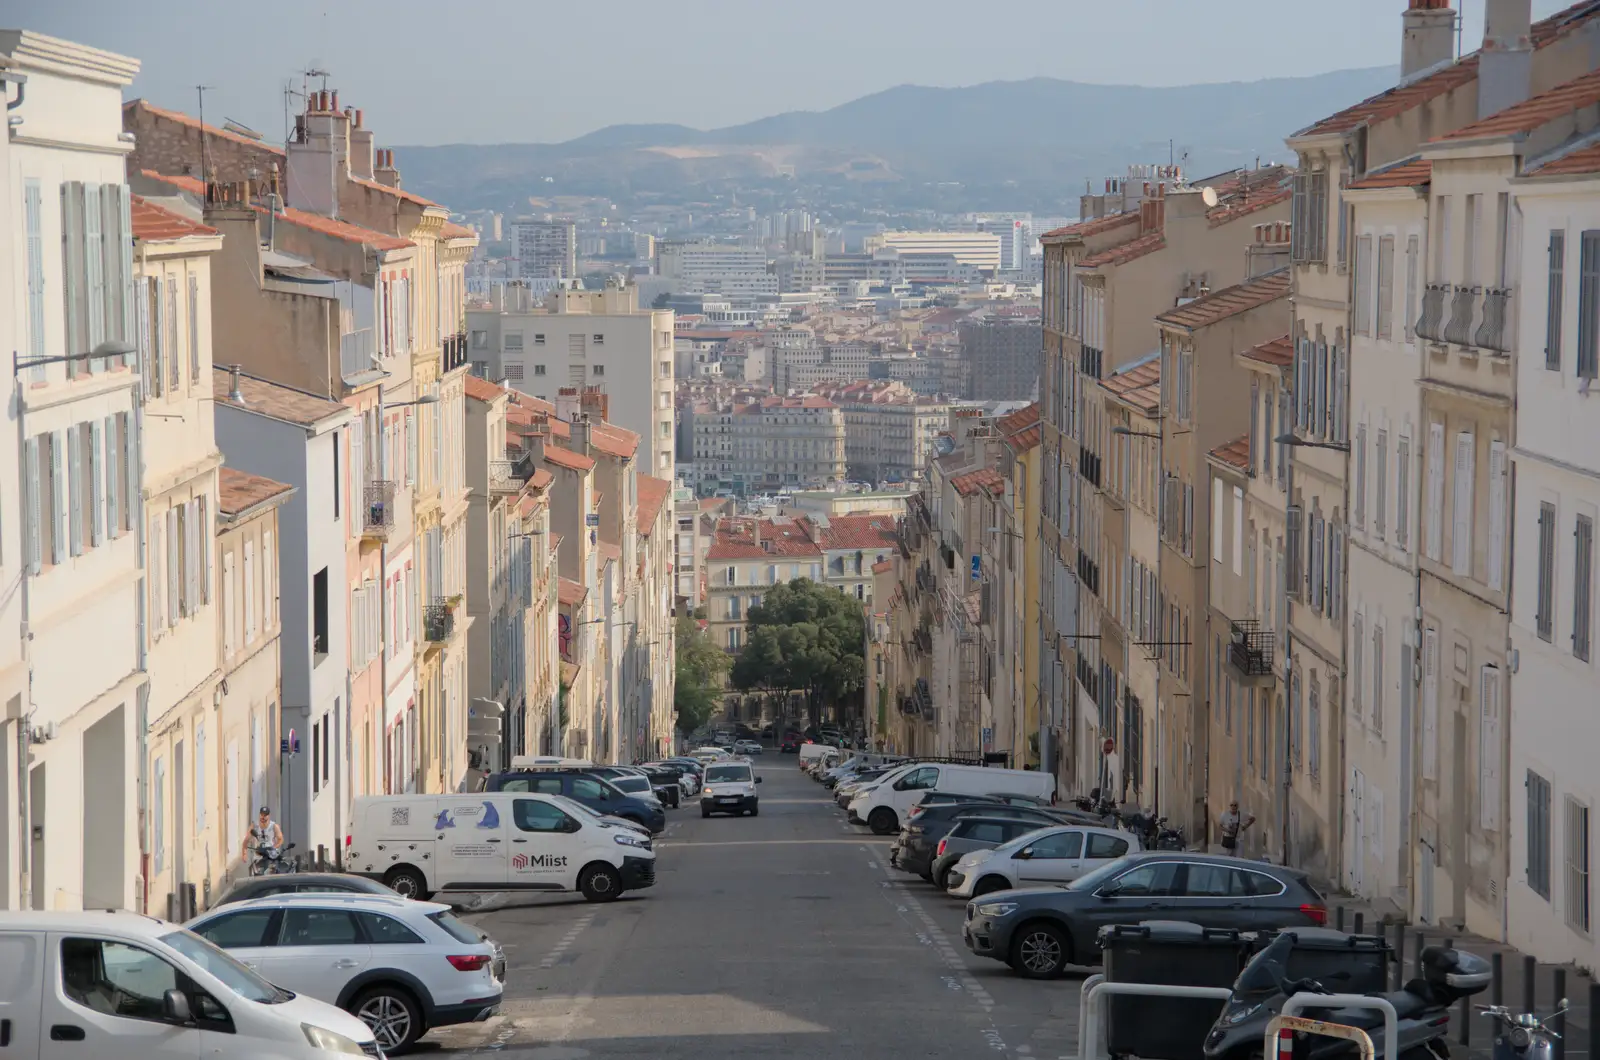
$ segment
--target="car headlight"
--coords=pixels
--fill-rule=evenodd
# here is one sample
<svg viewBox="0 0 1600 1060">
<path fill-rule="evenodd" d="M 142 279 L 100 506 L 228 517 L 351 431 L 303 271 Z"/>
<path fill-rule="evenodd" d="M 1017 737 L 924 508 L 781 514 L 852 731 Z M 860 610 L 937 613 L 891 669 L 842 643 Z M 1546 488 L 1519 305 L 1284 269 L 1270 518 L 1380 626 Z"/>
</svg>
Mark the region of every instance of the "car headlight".
<svg viewBox="0 0 1600 1060">
<path fill-rule="evenodd" d="M 1231 1026 L 1247 1021 L 1263 1008 L 1262 1002 L 1252 1005 L 1242 1005 L 1231 1007 L 1225 1014 L 1222 1020 L 1223 1024 Z"/>
<path fill-rule="evenodd" d="M 620 845 L 646 849 L 651 849 L 650 841 L 635 833 L 622 833 L 614 836 L 614 842 Z"/>
<path fill-rule="evenodd" d="M 980 916 L 997 917 L 1008 915 L 1018 908 L 1017 902 L 994 902 L 977 905 L 977 911 Z"/>
<path fill-rule="evenodd" d="M 367 1055 L 360 1043 L 336 1032 L 308 1023 L 302 1023 L 302 1030 L 312 1048 L 317 1050 L 347 1055 L 363 1056 Z"/>
</svg>

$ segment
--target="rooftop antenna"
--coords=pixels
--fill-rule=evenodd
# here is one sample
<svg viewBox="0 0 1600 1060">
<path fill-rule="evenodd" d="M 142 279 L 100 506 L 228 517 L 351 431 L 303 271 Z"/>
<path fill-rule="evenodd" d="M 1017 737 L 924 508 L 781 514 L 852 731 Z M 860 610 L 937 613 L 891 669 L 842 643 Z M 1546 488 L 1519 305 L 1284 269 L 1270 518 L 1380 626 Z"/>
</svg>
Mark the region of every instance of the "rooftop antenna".
<svg viewBox="0 0 1600 1060">
<path fill-rule="evenodd" d="M 214 86 L 202 85 L 195 86 L 198 99 L 198 119 L 200 123 L 200 178 L 203 186 L 209 183 L 210 176 L 208 166 L 206 126 L 204 120 L 204 92 L 213 89 Z"/>
</svg>

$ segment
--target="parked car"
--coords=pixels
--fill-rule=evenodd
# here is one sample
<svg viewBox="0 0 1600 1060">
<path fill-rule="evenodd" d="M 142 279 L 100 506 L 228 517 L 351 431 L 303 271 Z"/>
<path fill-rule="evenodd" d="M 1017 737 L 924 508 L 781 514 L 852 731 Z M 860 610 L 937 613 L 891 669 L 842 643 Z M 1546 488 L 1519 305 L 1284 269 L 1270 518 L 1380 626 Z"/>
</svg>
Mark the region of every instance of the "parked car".
<svg viewBox="0 0 1600 1060">
<path fill-rule="evenodd" d="M 677 808 L 684 796 L 691 794 L 689 790 L 692 781 L 685 779 L 691 775 L 682 763 L 663 762 L 647 763 L 641 769 L 649 779 L 658 797 L 670 808 Z"/>
<path fill-rule="evenodd" d="M 926 791 L 941 790 L 973 794 L 992 795 L 1002 791 L 1033 794 L 1046 798 L 1054 797 L 1056 779 L 1046 772 L 939 763 L 921 762 L 904 764 L 897 773 L 884 777 L 875 787 L 858 793 L 847 809 L 850 819 L 868 824 L 876 835 L 888 835 L 898 830 L 912 807 L 918 804 Z"/>
<path fill-rule="evenodd" d="M 455 917 L 446 905 L 367 895 L 302 894 L 256 899 L 203 915 L 186 926 L 277 985 L 335 1005 L 363 1020 L 385 1053 L 403 1053 L 431 1028 L 482 1021 L 497 1012 L 503 992 L 505 961 L 501 948 Z"/>
<path fill-rule="evenodd" d="M 659 802 L 642 800 L 622 791 L 606 779 L 595 776 L 585 770 L 548 770 L 535 773 L 496 773 L 487 778 L 486 790 L 490 792 L 532 792 L 565 796 L 585 805 L 599 813 L 632 821 L 648 829 L 651 834 L 658 834 L 665 828 L 666 818 Z"/>
<path fill-rule="evenodd" d="M 976 802 L 946 804 L 927 809 L 924 813 L 908 823 L 891 851 L 891 863 L 897 867 L 933 881 L 932 866 L 939 840 L 949 833 L 961 819 L 976 817 L 988 817 L 1026 822 L 1037 828 L 1076 822 L 1056 812 L 1041 808 L 993 803 Z"/>
<path fill-rule="evenodd" d="M 242 901 L 290 893 L 350 893 L 392 896 L 396 893 L 381 882 L 353 874 L 341 873 L 291 873 L 286 874 L 243 878 L 236 880 L 224 894 L 212 903 L 213 908 Z"/>
<path fill-rule="evenodd" d="M 874 783 L 890 772 L 894 768 L 885 766 L 861 771 L 840 781 L 834 788 L 835 801 L 842 810 L 853 798 L 862 788 Z"/>
<path fill-rule="evenodd" d="M 702 817 L 709 817 L 716 813 L 730 813 L 741 816 L 747 813 L 753 816 L 758 815 L 759 803 L 756 787 L 763 779 L 754 775 L 753 768 L 748 762 L 715 763 L 707 771 L 705 786 L 700 797 Z"/>
<path fill-rule="evenodd" d="M 735 754 L 744 755 L 758 755 L 762 754 L 762 747 L 760 743 L 753 739 L 743 739 L 735 742 L 733 749 Z"/>
<path fill-rule="evenodd" d="M 78 911 L 0 911 L 0 931 L 6 939 L 8 991 L 0 1033 L 5 1056 L 30 1060 L 63 1057 L 114 1057 L 118 1060 L 170 1060 L 225 1051 L 236 1057 L 274 1057 L 280 1060 L 326 1060 L 335 1054 L 379 1056 L 372 1031 L 356 1017 L 316 998 L 292 993 L 271 983 L 201 937 L 153 917 L 99 909 Z"/>
<path fill-rule="evenodd" d="M 1116 860 L 1065 885 L 1000 891 L 967 902 L 962 938 L 974 954 L 1004 961 L 1023 976 L 1039 979 L 1058 978 L 1067 966 L 1099 963 L 1098 932 L 1102 926 L 1156 919 L 1189 921 L 1202 926 L 1248 930 L 1326 925 L 1326 902 L 1300 871 L 1246 859 L 1181 852 L 1144 852 Z"/>
<path fill-rule="evenodd" d="M 942 891 L 946 886 L 946 875 L 962 856 L 978 851 L 985 851 L 1038 830 L 1039 822 L 1007 817 L 973 816 L 956 819 L 949 832 L 939 839 L 934 849 L 929 873 L 932 883 Z"/>
<path fill-rule="evenodd" d="M 642 773 L 632 773 L 609 778 L 611 785 L 626 794 L 650 802 L 659 807 L 669 804 L 658 792 L 650 777 Z M 675 797 L 670 804 L 675 805 Z"/>
<path fill-rule="evenodd" d="M 1141 849 L 1140 839 L 1134 834 L 1103 827 L 1082 827 L 1072 826 L 1041 829 L 992 848 L 968 853 L 953 864 L 943 885 L 951 895 L 965 899 L 1006 889 L 1067 883 L 1104 865 Z"/>
<path fill-rule="evenodd" d="M 680 779 L 683 784 L 683 794 L 692 797 L 697 794 L 702 783 L 705 765 L 696 759 L 679 757 L 664 760 L 664 765 L 683 769 Z"/>
</svg>

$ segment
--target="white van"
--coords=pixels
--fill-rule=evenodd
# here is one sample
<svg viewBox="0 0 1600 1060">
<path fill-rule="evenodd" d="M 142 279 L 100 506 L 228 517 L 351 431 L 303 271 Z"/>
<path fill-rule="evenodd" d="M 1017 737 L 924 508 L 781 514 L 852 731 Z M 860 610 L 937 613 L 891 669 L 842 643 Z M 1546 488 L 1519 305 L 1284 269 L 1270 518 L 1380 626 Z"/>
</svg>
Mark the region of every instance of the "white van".
<svg viewBox="0 0 1600 1060">
<path fill-rule="evenodd" d="M 797 763 L 802 769 L 806 769 L 810 763 L 814 762 L 830 752 L 835 752 L 836 749 L 827 744 L 815 743 L 804 743 L 799 746 Z"/>
<path fill-rule="evenodd" d="M 227 1055 L 276 1060 L 322 1060 L 334 1054 L 379 1055 L 373 1033 L 360 1019 L 325 1002 L 279 989 L 204 939 L 177 926 L 150 917 L 124 912 L 18 912 L 0 912 L 0 1042 L 5 1056 L 35 1060 L 76 1060 L 91 1057 L 149 1060 Z"/>
<path fill-rule="evenodd" d="M 511 757 L 510 772 L 532 772 L 565 769 L 588 769 L 594 767 L 594 763 L 588 760 L 555 756 L 519 756 Z"/>
<path fill-rule="evenodd" d="M 406 897 L 424 899 L 435 892 L 579 891 L 590 901 L 609 901 L 624 892 L 654 885 L 656 855 L 650 838 L 620 823 L 613 823 L 564 796 L 518 792 L 471 794 L 362 796 L 355 800 L 345 859 L 346 870 L 384 883 Z"/>
<path fill-rule="evenodd" d="M 925 793 L 932 790 L 971 795 L 1018 794 L 1035 796 L 1047 801 L 1055 801 L 1055 783 L 1053 775 L 1048 772 L 941 763 L 913 762 L 881 777 L 875 786 L 861 790 L 848 806 L 850 820 L 868 824 L 876 834 L 887 835 L 897 831 L 906 819 L 909 809 L 920 801 Z"/>
</svg>

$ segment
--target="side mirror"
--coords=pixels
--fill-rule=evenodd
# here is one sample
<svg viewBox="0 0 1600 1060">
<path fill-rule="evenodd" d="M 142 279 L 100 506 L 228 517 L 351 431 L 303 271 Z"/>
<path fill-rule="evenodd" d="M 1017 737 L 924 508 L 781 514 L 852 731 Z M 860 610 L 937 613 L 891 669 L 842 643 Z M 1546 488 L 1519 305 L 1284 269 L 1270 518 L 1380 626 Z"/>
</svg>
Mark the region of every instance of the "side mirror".
<svg viewBox="0 0 1600 1060">
<path fill-rule="evenodd" d="M 755 784 L 759 784 L 763 782 L 763 778 L 758 775 L 755 779 Z"/>
<path fill-rule="evenodd" d="M 163 998 L 163 1010 L 165 1018 L 172 1023 L 187 1024 L 193 1021 L 192 1012 L 187 995 L 181 990 L 175 988 L 165 991 Z"/>
<path fill-rule="evenodd" d="M 1097 892 L 1097 896 L 1103 899 L 1113 898 L 1119 895 L 1121 891 L 1120 885 L 1114 883 L 1110 883 L 1103 887 Z"/>
<path fill-rule="evenodd" d="M 1014 855 L 1014 859 L 1025 860 L 1033 859 L 1034 853 L 1034 849 L 1030 846 L 1020 850 Z"/>
</svg>

